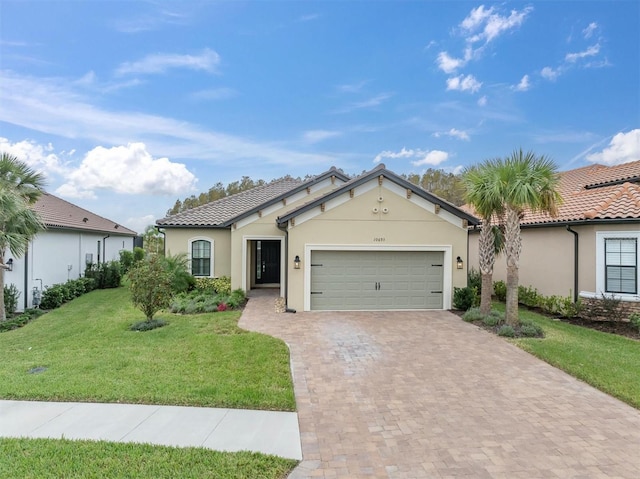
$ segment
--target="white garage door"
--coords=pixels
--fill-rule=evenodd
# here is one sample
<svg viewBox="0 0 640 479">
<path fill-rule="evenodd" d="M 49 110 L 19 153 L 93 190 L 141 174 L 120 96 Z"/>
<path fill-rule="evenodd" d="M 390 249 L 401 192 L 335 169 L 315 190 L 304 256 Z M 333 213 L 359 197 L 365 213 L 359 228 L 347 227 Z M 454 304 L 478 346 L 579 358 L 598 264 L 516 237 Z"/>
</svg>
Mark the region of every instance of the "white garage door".
<svg viewBox="0 0 640 479">
<path fill-rule="evenodd" d="M 407 251 L 318 251 L 311 252 L 311 310 L 368 310 L 443 309 L 443 252 Z"/>
</svg>

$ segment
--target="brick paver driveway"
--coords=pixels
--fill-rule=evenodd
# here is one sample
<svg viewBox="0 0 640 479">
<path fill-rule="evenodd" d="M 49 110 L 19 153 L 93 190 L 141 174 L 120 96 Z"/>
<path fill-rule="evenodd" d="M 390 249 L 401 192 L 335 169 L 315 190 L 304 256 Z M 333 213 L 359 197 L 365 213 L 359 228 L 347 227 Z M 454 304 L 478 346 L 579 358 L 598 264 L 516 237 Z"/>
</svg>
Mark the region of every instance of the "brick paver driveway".
<svg viewBox="0 0 640 479">
<path fill-rule="evenodd" d="M 282 338 L 290 345 L 304 460 L 290 477 L 464 478 L 559 478 L 640 477 L 640 412 L 544 363 L 503 340 L 466 323 L 448 312 L 334 313 L 274 314 L 274 296 L 253 295 L 240 321 L 240 326 Z"/>
</svg>

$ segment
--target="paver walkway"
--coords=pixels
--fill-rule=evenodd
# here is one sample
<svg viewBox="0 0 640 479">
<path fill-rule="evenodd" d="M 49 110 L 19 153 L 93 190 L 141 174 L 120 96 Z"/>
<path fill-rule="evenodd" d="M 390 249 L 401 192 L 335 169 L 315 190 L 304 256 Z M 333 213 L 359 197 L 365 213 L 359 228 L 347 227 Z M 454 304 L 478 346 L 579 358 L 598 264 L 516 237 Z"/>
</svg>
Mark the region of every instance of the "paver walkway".
<svg viewBox="0 0 640 479">
<path fill-rule="evenodd" d="M 302 444 L 303 461 L 289 478 L 323 477 L 430 478 L 640 478 L 640 412 L 543 362 L 503 340 L 461 320 L 449 312 L 274 313 L 274 296 L 254 291 L 240 321 L 241 327 L 282 338 L 290 345 Z"/>
</svg>

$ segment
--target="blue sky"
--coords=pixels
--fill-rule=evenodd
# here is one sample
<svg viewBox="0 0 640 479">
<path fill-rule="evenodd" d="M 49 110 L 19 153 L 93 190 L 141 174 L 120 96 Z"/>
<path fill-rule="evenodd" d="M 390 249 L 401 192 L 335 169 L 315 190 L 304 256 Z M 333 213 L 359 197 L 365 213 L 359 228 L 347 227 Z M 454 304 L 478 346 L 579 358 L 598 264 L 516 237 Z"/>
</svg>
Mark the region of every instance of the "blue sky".
<svg viewBox="0 0 640 479">
<path fill-rule="evenodd" d="M 640 1 L 539 2 L 389 1 L 305 1 L 141 2 L 1 0 L 0 9 L 0 150 L 16 155 L 47 174 L 48 191 L 138 231 L 162 217 L 175 200 L 245 176 L 269 180 L 289 174 L 296 176 L 321 173 L 333 165 L 355 175 L 381 162 L 397 173 L 420 172 L 431 167 L 457 172 L 466 166 L 522 148 L 552 157 L 562 171 L 594 163 L 613 164 L 640 159 Z"/>
</svg>

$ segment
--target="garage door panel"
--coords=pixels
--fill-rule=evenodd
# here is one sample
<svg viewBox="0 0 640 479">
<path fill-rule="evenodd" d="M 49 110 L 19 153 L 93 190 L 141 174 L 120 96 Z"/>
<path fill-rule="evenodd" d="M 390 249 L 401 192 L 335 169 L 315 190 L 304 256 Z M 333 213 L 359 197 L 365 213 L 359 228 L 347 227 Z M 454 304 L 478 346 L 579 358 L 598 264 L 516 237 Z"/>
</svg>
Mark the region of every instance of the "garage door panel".
<svg viewBox="0 0 640 479">
<path fill-rule="evenodd" d="M 311 310 L 435 309 L 441 309 L 443 305 L 442 293 L 443 277 L 443 252 L 409 251 L 326 251 L 316 250 L 311 253 Z"/>
</svg>

